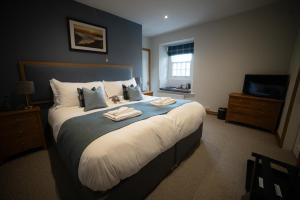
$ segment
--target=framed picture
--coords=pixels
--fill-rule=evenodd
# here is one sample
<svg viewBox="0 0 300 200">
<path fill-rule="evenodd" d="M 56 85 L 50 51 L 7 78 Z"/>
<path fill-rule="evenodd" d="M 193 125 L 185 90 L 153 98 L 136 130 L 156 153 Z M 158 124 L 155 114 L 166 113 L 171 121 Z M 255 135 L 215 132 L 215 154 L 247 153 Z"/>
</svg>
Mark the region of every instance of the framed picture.
<svg viewBox="0 0 300 200">
<path fill-rule="evenodd" d="M 104 27 L 97 25 L 89 24 L 84 22 L 69 18 L 68 21 L 69 36 L 70 48 L 73 50 L 87 51 L 92 52 L 103 53 L 107 54 L 107 29 Z"/>
</svg>

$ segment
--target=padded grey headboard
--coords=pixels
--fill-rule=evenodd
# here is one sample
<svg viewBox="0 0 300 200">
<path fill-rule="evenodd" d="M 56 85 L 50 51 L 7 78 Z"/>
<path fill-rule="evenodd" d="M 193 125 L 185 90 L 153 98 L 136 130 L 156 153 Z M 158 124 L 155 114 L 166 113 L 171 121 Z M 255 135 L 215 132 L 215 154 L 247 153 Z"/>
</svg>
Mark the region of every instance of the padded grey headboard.
<svg viewBox="0 0 300 200">
<path fill-rule="evenodd" d="M 53 98 L 52 97 L 52 93 L 49 82 L 50 79 L 54 78 L 61 81 L 70 82 L 82 82 L 99 81 L 106 80 L 110 81 L 121 80 L 126 80 L 132 78 L 132 67 L 128 65 L 96 64 L 73 63 L 61 62 L 32 61 L 20 61 L 19 64 L 20 80 L 26 80 L 33 81 L 35 86 L 35 92 L 31 98 L 31 103 L 36 104 L 51 103 Z"/>
</svg>

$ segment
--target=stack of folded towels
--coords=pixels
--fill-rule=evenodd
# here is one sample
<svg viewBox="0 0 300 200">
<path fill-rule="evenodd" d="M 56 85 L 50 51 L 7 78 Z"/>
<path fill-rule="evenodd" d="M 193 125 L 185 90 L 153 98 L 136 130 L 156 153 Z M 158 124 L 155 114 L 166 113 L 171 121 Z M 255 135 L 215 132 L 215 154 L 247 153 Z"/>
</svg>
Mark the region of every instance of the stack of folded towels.
<svg viewBox="0 0 300 200">
<path fill-rule="evenodd" d="M 125 107 L 120 107 L 120 108 L 108 112 L 103 114 L 106 117 L 114 121 L 120 121 L 126 119 L 135 117 L 140 115 L 143 113 L 139 110 L 137 110 L 133 108 Z"/>
<path fill-rule="evenodd" d="M 169 105 L 177 102 L 176 101 L 176 100 L 170 97 L 162 97 L 160 98 L 150 102 L 152 105 L 159 106 L 164 106 Z"/>
</svg>

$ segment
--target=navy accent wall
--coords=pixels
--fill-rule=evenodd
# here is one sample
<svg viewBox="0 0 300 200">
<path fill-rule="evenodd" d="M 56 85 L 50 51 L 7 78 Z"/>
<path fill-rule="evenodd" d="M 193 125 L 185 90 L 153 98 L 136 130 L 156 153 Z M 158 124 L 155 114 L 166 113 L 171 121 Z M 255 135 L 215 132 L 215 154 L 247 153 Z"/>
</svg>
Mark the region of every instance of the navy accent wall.
<svg viewBox="0 0 300 200">
<path fill-rule="evenodd" d="M 108 59 L 110 64 L 130 64 L 134 66 L 133 76 L 141 76 L 141 69 L 142 30 L 142 26 L 138 24 L 108 13 L 84 5 L 70 0 L 56 1 L 38 1 L 26 0 L 7 3 L 1 6 L 1 21 L 0 36 L 1 43 L 0 52 L 1 58 L 0 62 L 1 90 L 1 97 L 12 94 L 18 77 L 17 61 L 22 60 L 64 61 L 69 62 L 92 63 L 105 63 L 106 55 L 96 53 L 72 51 L 69 48 L 69 42 L 67 24 L 67 17 L 73 18 L 107 27 L 108 47 Z"/>
</svg>

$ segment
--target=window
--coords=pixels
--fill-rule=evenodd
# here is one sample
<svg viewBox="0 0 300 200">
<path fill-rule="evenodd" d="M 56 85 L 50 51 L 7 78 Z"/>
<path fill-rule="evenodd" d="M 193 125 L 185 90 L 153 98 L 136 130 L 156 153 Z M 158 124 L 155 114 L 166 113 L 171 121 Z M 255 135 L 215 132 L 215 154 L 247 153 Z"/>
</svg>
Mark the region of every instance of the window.
<svg viewBox="0 0 300 200">
<path fill-rule="evenodd" d="M 170 56 L 170 64 L 171 76 L 174 77 L 187 78 L 191 76 L 191 71 L 192 53 L 187 53 L 189 54 L 184 54 L 174 55 Z"/>
<path fill-rule="evenodd" d="M 186 43 L 176 44 L 168 46 L 167 49 L 167 53 L 169 57 L 168 78 L 171 79 L 182 80 L 186 80 L 191 79 L 192 64 L 194 49 L 194 42 L 188 42 Z"/>
</svg>

